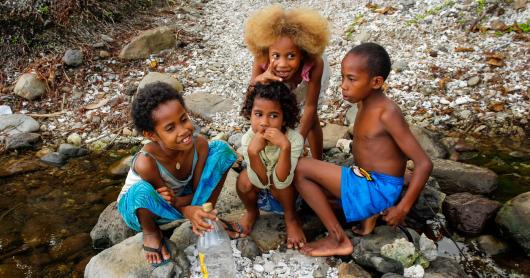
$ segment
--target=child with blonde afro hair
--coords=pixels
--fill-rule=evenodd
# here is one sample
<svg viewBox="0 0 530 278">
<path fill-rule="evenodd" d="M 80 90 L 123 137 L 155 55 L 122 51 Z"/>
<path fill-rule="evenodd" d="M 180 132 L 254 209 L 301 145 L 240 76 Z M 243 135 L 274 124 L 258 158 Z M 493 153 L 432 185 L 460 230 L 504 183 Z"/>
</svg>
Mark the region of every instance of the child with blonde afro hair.
<svg viewBox="0 0 530 278">
<path fill-rule="evenodd" d="M 329 81 L 329 65 L 323 55 L 330 38 L 329 24 L 327 20 L 316 11 L 308 8 L 297 8 L 286 10 L 279 5 L 272 5 L 259 10 L 248 18 L 245 27 L 245 44 L 254 57 L 252 69 L 251 85 L 258 83 L 267 83 L 271 81 L 283 81 L 297 97 L 297 100 L 303 111 L 298 132 L 308 141 L 313 159 L 321 159 L 323 150 L 323 138 L 317 111 L 319 99 L 326 91 Z"/>
</svg>

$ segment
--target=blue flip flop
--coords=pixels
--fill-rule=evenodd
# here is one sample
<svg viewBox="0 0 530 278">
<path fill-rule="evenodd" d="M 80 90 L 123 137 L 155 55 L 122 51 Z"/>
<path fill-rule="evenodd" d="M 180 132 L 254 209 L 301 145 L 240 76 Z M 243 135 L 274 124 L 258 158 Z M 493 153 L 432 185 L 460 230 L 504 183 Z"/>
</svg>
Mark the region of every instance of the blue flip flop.
<svg viewBox="0 0 530 278">
<path fill-rule="evenodd" d="M 160 243 L 158 248 L 153 248 L 143 245 L 142 246 L 143 250 L 149 252 L 151 252 L 159 254 L 160 258 L 162 258 L 162 262 L 160 263 L 151 263 L 151 266 L 154 268 L 164 265 L 171 261 L 171 250 L 169 245 L 165 237 L 161 237 Z M 163 260 L 162 248 L 164 245 L 166 249 L 170 255 L 170 259 Z"/>
</svg>

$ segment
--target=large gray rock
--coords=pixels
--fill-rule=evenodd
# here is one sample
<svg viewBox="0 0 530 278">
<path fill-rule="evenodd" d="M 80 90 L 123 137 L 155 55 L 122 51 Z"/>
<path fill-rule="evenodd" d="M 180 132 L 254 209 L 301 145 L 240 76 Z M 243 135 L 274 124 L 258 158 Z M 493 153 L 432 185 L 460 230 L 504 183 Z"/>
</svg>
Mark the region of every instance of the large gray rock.
<svg viewBox="0 0 530 278">
<path fill-rule="evenodd" d="M 352 262 L 348 263 L 342 263 L 338 266 L 338 270 L 339 278 L 371 278 L 372 276 L 360 266 Z"/>
<path fill-rule="evenodd" d="M 15 94 L 28 100 L 32 100 L 38 98 L 46 92 L 46 84 L 42 80 L 38 79 L 37 75 L 33 73 L 26 73 L 21 76 L 18 80 L 15 86 L 14 91 Z"/>
<path fill-rule="evenodd" d="M 83 148 L 81 148 L 72 144 L 68 144 L 64 143 L 59 146 L 57 152 L 67 157 L 76 157 L 83 156 L 88 154 L 88 150 Z"/>
<path fill-rule="evenodd" d="M 234 211 L 240 211 L 245 209 L 240 199 L 237 194 L 236 189 L 236 181 L 239 174 L 231 169 L 227 174 L 223 188 L 219 196 L 215 207 L 220 215 L 221 216 L 232 213 Z"/>
<path fill-rule="evenodd" d="M 192 226 L 190 221 L 184 221 L 183 223 L 176 228 L 173 232 L 172 236 L 170 237 L 171 241 L 175 243 L 176 247 L 178 250 L 182 250 L 186 249 L 189 245 L 194 244 L 198 241 L 198 236 L 194 234 L 192 230 Z"/>
<path fill-rule="evenodd" d="M 211 120 L 215 113 L 226 112 L 234 109 L 234 102 L 219 96 L 213 95 L 206 93 L 195 93 L 184 97 L 187 107 L 190 111 L 196 114 L 205 119 Z"/>
<path fill-rule="evenodd" d="M 480 234 L 488 222 L 493 219 L 497 211 L 502 206 L 499 202 L 487 199 L 479 195 L 475 195 L 468 193 L 456 193 L 446 197 L 443 207 L 445 215 L 450 224 L 463 233 L 470 235 L 476 235 Z"/>
<path fill-rule="evenodd" d="M 62 59 L 63 63 L 68 66 L 75 67 L 81 65 L 83 62 L 83 54 L 81 50 L 79 49 L 68 49 L 65 53 Z"/>
<path fill-rule="evenodd" d="M 84 278 L 115 277 L 181 277 L 183 273 L 181 266 L 178 265 L 178 258 L 181 251 L 177 249 L 174 243 L 169 240 L 169 243 L 173 260 L 165 266 L 153 269 L 150 264 L 146 261 L 142 248 L 143 242 L 143 235 L 140 233 L 127 239 L 116 245 L 101 252 L 90 260 L 85 269 Z"/>
<path fill-rule="evenodd" d="M 100 215 L 96 224 L 93 228 L 90 233 L 90 237 L 92 238 L 93 246 L 96 248 L 107 248 L 121 242 L 129 237 L 133 236 L 136 232 L 127 226 L 118 211 L 117 206 L 117 202 L 115 201 L 108 205 L 105 209 Z"/>
<path fill-rule="evenodd" d="M 530 192 L 526 192 L 521 194 L 506 202 L 498 212 L 495 220 L 501 229 L 503 234 L 512 238 L 519 244 L 526 253 L 527 256 L 530 256 Z"/>
<path fill-rule="evenodd" d="M 256 222 L 250 235 L 256 244 L 262 252 L 266 252 L 270 250 L 274 250 L 278 248 L 281 244 L 285 242 L 285 231 L 283 218 L 278 215 L 274 214 L 264 213 L 262 212 L 260 216 Z"/>
<path fill-rule="evenodd" d="M 9 150 L 21 149 L 28 148 L 32 148 L 36 142 L 37 143 L 40 139 L 40 135 L 36 133 L 18 133 L 20 134 L 15 134 L 11 135 L 6 138 L 6 149 Z"/>
<path fill-rule="evenodd" d="M 11 135 L 21 133 L 29 133 L 33 132 L 38 131 L 40 127 L 38 122 L 29 116 L 21 114 L 13 114 L 11 115 L 0 115 L 0 132 L 7 135 Z"/>
<path fill-rule="evenodd" d="M 354 124 L 358 109 L 357 106 L 357 104 L 353 104 L 347 111 L 346 113 L 345 124 L 347 125 Z"/>
<path fill-rule="evenodd" d="M 491 170 L 473 165 L 458 162 L 449 160 L 437 159 L 433 159 L 433 169 L 431 176 L 436 178 L 443 192 L 449 194 L 463 192 L 469 192 L 475 194 L 488 194 L 494 191 L 497 187 L 497 175 Z"/>
<path fill-rule="evenodd" d="M 181 83 L 176 79 L 167 74 L 156 72 L 150 72 L 141 80 L 137 88 L 138 91 L 144 87 L 145 87 L 145 85 L 157 82 L 161 82 L 166 83 L 168 84 L 178 92 L 180 93 L 183 91 L 183 87 Z M 187 101 L 185 105 L 188 105 Z"/>
<path fill-rule="evenodd" d="M 382 246 L 393 243 L 395 240 L 400 238 L 407 239 L 406 234 L 400 229 L 394 229 L 388 226 L 379 226 L 374 229 L 372 234 L 362 237 L 354 237 L 354 244 L 355 247 L 352 256 L 356 263 L 362 266 L 372 268 L 382 273 L 389 273 L 389 272 L 401 274 L 403 273 L 403 267 L 401 263 L 395 260 L 382 256 L 380 252 Z M 414 230 L 408 229 L 409 232 L 415 244 L 419 244 L 419 235 Z"/>
<path fill-rule="evenodd" d="M 423 227 L 427 220 L 434 218 L 436 214 L 442 211 L 442 207 L 446 194 L 440 191 L 440 187 L 438 183 L 434 178 L 430 177 L 425 186 L 414 205 L 410 211 L 407 215 L 406 220 L 407 224 L 413 227 L 419 228 Z M 406 193 L 406 189 L 402 191 L 402 197 Z"/>
<path fill-rule="evenodd" d="M 451 259 L 442 257 L 438 257 L 435 261 L 430 262 L 430 266 L 425 271 L 424 278 L 456 278 L 467 277 L 467 275 L 459 263 Z"/>
<path fill-rule="evenodd" d="M 431 158 L 445 158 L 447 155 L 447 151 L 443 145 L 440 141 L 440 138 L 433 133 L 423 128 L 415 126 L 411 126 L 410 129 L 412 133 L 421 146 L 425 151 Z"/>
<path fill-rule="evenodd" d="M 121 51 L 119 56 L 121 59 L 130 60 L 147 58 L 151 54 L 157 53 L 162 50 L 171 48 L 175 47 L 176 42 L 176 38 L 174 34 L 172 29 L 168 27 L 160 27 L 154 29 L 148 30 L 143 32 L 131 40 Z"/>
<path fill-rule="evenodd" d="M 65 164 L 66 164 L 68 158 L 62 154 L 61 154 L 57 152 L 51 152 L 41 157 L 41 161 L 42 161 L 47 164 L 59 167 L 64 165 Z"/>
<path fill-rule="evenodd" d="M 324 150 L 327 150 L 335 147 L 337 143 L 338 140 L 342 138 L 348 138 L 348 127 L 346 126 L 328 123 L 322 128 L 323 132 L 323 146 Z"/>
</svg>

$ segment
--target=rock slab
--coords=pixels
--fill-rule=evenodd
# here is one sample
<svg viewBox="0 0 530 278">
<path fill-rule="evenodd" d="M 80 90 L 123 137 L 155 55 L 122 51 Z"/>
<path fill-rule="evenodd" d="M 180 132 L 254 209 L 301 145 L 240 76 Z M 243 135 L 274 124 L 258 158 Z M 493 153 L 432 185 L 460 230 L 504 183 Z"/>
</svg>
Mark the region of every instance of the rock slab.
<svg viewBox="0 0 530 278">
<path fill-rule="evenodd" d="M 446 197 L 443 207 L 443 211 L 450 224 L 463 233 L 470 235 L 477 235 L 482 232 L 488 222 L 492 220 L 498 210 L 502 206 L 499 202 L 487 199 L 479 195 L 475 195 L 468 193 L 456 193 Z"/>
<path fill-rule="evenodd" d="M 33 132 L 38 131 L 40 127 L 38 122 L 31 117 L 26 115 L 20 114 L 12 114 L 10 115 L 0 115 L 0 133 L 3 133 L 7 135 L 12 135 L 20 133 L 29 133 Z"/>
<path fill-rule="evenodd" d="M 228 100 L 218 96 L 206 93 L 195 93 L 184 97 L 187 108 L 192 112 L 206 119 L 210 119 L 211 120 L 215 113 L 226 112 L 232 110 L 234 107 L 233 101 Z"/>
<path fill-rule="evenodd" d="M 43 95 L 46 91 L 46 84 L 41 80 L 38 77 L 35 73 L 26 73 L 21 76 L 16 83 L 14 90 L 15 94 L 28 100 L 33 100 Z"/>
<path fill-rule="evenodd" d="M 530 256 L 530 192 L 526 192 L 515 197 L 504 204 L 497 214 L 495 221 L 501 229 L 502 233 L 514 239 L 522 248 L 526 252 L 526 256 Z"/>
<path fill-rule="evenodd" d="M 96 224 L 93 228 L 90 233 L 90 237 L 92 238 L 93 246 L 96 248 L 107 248 L 116 244 L 117 244 L 134 235 L 136 232 L 130 228 L 126 225 L 118 211 L 117 206 L 117 202 L 115 201 L 108 205 L 105 209 L 100 215 Z"/>
<path fill-rule="evenodd" d="M 488 194 L 494 191 L 497 187 L 497 175 L 491 170 L 473 165 L 458 162 L 449 160 L 437 159 L 433 159 L 433 170 L 431 175 L 436 178 L 441 188 L 442 192 L 449 194 L 463 192 L 469 192 L 473 194 Z"/>
<path fill-rule="evenodd" d="M 121 50 L 119 56 L 121 59 L 130 60 L 141 59 L 149 57 L 150 54 L 158 53 L 162 50 L 175 47 L 176 42 L 176 38 L 174 34 L 172 29 L 168 27 L 160 27 L 154 29 L 148 30 L 143 32 L 137 36 Z"/>
<path fill-rule="evenodd" d="M 176 91 L 180 93 L 183 91 L 183 87 L 181 83 L 181 82 L 167 74 L 156 72 L 150 72 L 141 80 L 137 88 L 137 92 L 138 91 L 144 87 L 145 87 L 145 85 L 157 82 L 161 82 L 169 84 Z M 187 101 L 185 105 L 188 105 Z"/>
</svg>

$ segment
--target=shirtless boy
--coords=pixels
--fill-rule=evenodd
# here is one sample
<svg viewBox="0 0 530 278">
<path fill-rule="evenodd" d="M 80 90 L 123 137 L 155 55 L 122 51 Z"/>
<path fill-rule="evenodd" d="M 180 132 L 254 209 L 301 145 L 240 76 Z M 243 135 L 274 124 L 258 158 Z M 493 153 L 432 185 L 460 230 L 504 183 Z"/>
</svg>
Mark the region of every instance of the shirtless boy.
<svg viewBox="0 0 530 278">
<path fill-rule="evenodd" d="M 339 198 L 347 222 L 362 220 L 361 229 L 353 229 L 357 233 L 363 235 L 371 233 L 380 214 L 390 227 L 401 224 L 423 188 L 432 170 L 432 163 L 411 132 L 398 106 L 384 94 L 382 87 L 390 71 L 391 64 L 389 56 L 384 48 L 374 43 L 365 43 L 351 49 L 342 60 L 341 69 L 342 80 L 341 87 L 344 100 L 358 105 L 358 112 L 355 120 L 352 152 L 357 166 L 343 167 L 314 159 L 300 159 L 295 174 L 295 183 L 297 190 L 322 221 L 329 233 L 327 237 L 307 244 L 300 250 L 303 254 L 315 256 L 347 255 L 352 253 L 353 247 L 332 210 L 328 197 Z M 399 203 L 395 204 L 401 192 L 407 159 L 414 161 L 414 168 L 407 191 Z"/>
</svg>

